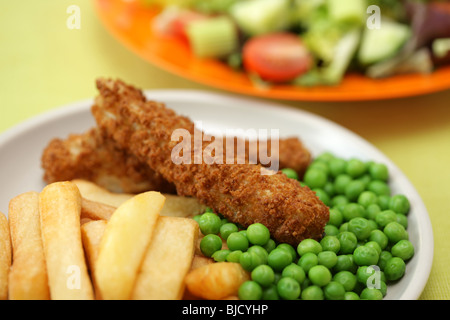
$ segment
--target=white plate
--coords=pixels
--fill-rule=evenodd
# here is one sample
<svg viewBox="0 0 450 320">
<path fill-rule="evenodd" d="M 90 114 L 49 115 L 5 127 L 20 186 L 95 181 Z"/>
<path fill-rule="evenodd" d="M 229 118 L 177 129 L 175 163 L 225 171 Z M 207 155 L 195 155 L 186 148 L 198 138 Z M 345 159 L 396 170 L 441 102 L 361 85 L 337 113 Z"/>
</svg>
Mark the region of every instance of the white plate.
<svg viewBox="0 0 450 320">
<path fill-rule="evenodd" d="M 330 121 L 307 112 L 253 99 L 195 91 L 173 90 L 145 91 L 150 99 L 164 102 L 180 114 L 186 115 L 197 122 L 201 121 L 205 130 L 230 128 L 235 129 L 279 129 L 280 136 L 299 136 L 314 155 L 327 151 L 346 158 L 356 157 L 365 160 L 372 160 L 384 163 L 388 166 L 391 176 L 391 186 L 393 193 L 404 193 L 411 202 L 408 231 L 416 252 L 412 260 L 408 263 L 405 277 L 397 283 L 388 287 L 387 299 L 404 299 L 413 300 L 419 298 L 428 279 L 433 258 L 433 235 L 431 225 L 426 208 L 416 190 L 401 171 L 384 155 L 368 142 L 346 129 Z M 2 189 L 0 193 L 0 210 L 6 214 L 9 200 L 18 194 L 32 190 L 39 191 L 45 186 L 42 180 L 43 171 L 40 166 L 40 158 L 43 150 L 53 137 L 65 137 L 70 133 L 81 133 L 95 124 L 90 112 L 91 99 L 72 104 L 38 116 L 11 129 L 0 136 L 0 176 L 2 183 Z"/>
</svg>

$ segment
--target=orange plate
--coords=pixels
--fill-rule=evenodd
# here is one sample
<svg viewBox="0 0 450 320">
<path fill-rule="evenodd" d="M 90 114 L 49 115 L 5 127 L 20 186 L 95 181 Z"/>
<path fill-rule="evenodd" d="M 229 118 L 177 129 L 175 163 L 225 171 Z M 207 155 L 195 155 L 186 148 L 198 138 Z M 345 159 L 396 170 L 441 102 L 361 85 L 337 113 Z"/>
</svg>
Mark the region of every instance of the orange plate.
<svg viewBox="0 0 450 320">
<path fill-rule="evenodd" d="M 159 10 L 142 7 L 137 1 L 129 0 L 95 0 L 95 4 L 99 17 L 111 34 L 132 51 L 144 59 L 173 73 L 200 83 L 222 89 L 238 93 L 268 98 L 291 100 L 320 101 L 355 101 L 397 98 L 432 93 L 450 88 L 450 66 L 441 68 L 429 75 L 414 74 L 397 76 L 379 80 L 375 80 L 356 74 L 348 74 L 340 85 L 333 86 L 302 87 L 287 85 L 276 85 L 269 88 L 258 88 L 254 86 L 245 73 L 234 71 L 225 64 L 215 60 L 207 59 L 199 59 L 193 56 L 185 44 L 175 39 L 164 39 L 154 33 L 151 26 L 152 21 Z"/>
</svg>

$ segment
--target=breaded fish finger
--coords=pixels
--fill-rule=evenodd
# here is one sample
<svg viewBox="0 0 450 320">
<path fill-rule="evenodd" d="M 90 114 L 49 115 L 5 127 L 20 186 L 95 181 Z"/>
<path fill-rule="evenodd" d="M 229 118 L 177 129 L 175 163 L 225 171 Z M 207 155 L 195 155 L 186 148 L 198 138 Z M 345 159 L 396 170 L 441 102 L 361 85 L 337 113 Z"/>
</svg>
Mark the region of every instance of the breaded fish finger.
<svg viewBox="0 0 450 320">
<path fill-rule="evenodd" d="M 41 161 L 44 172 L 44 182 L 51 183 L 61 181 L 70 181 L 76 179 L 85 179 L 93 182 L 113 192 L 134 193 L 139 193 L 152 190 L 164 193 L 175 193 L 174 185 L 166 181 L 162 176 L 151 169 L 145 162 L 141 162 L 133 155 L 118 147 L 114 141 L 105 137 L 98 128 L 94 128 L 82 134 L 71 134 L 65 139 L 54 138 L 44 150 Z M 274 159 L 276 155 L 271 155 L 274 161 L 278 160 L 279 168 L 292 168 L 302 177 L 311 159 L 310 153 L 298 138 L 293 137 L 279 140 L 278 159 Z M 265 141 L 250 141 L 232 137 L 231 141 L 236 145 L 242 141 L 245 143 L 245 151 L 255 147 L 258 153 L 267 154 L 271 147 L 271 140 Z M 225 136 L 223 145 L 226 146 L 227 139 Z M 246 156 L 248 162 L 248 153 Z"/>
<path fill-rule="evenodd" d="M 96 99 L 92 111 L 99 127 L 122 148 L 131 153 L 176 186 L 178 195 L 193 196 L 232 221 L 247 226 L 258 221 L 268 227 L 273 237 L 277 240 L 295 245 L 305 238 L 313 238 L 318 239 L 322 236 L 324 227 L 329 218 L 329 210 L 309 188 L 301 186 L 299 182 L 280 173 L 263 175 L 263 169 L 260 165 L 248 164 L 195 164 L 194 160 L 195 148 L 191 148 L 191 164 L 175 164 L 170 156 L 177 142 L 171 141 L 172 132 L 181 128 L 194 135 L 194 123 L 186 117 L 180 116 L 160 103 L 147 101 L 141 91 L 120 81 L 98 79 L 97 84 L 100 94 Z"/>
</svg>

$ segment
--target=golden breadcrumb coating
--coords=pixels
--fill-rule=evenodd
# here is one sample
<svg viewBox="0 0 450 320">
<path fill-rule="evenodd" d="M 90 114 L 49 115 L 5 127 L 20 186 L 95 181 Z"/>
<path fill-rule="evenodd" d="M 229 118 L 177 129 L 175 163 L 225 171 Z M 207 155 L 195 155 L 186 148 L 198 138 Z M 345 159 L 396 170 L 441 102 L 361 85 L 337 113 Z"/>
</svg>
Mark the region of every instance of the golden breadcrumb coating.
<svg viewBox="0 0 450 320">
<path fill-rule="evenodd" d="M 267 226 L 274 238 L 278 241 L 296 245 L 305 238 L 320 239 L 329 217 L 329 210 L 308 187 L 302 187 L 299 182 L 281 173 L 263 175 L 265 168 L 256 164 L 194 164 L 195 145 L 191 149 L 191 164 L 175 164 L 171 157 L 172 150 L 179 143 L 171 140 L 172 133 L 177 129 L 184 129 L 194 136 L 194 123 L 186 117 L 178 115 L 161 103 L 146 100 L 141 91 L 118 80 L 99 79 L 96 84 L 100 93 L 96 99 L 92 111 L 98 125 L 109 138 L 114 140 L 119 146 L 161 175 L 169 182 L 174 184 L 179 195 L 192 196 L 230 220 L 245 227 L 253 223 L 259 222 Z"/>
</svg>

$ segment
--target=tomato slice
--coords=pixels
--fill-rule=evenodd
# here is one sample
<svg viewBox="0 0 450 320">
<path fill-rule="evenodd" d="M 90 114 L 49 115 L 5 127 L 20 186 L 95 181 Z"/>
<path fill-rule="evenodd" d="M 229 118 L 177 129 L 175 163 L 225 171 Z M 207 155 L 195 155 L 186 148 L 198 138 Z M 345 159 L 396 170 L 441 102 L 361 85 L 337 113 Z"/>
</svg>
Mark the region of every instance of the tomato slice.
<svg viewBox="0 0 450 320">
<path fill-rule="evenodd" d="M 304 73 L 310 69 L 313 63 L 313 59 L 310 53 L 298 35 L 290 33 L 274 33 L 266 35 L 258 36 L 249 39 L 244 45 L 242 54 L 243 64 L 246 71 L 255 73 L 263 80 L 275 82 L 285 82 L 293 79 Z"/>
</svg>

